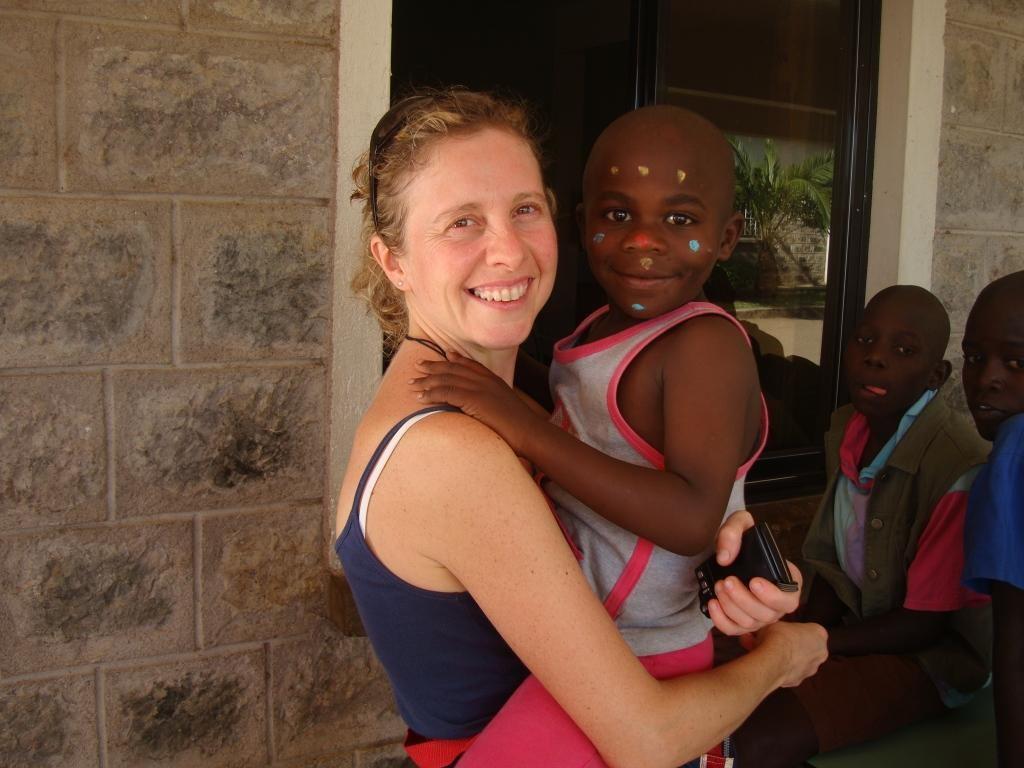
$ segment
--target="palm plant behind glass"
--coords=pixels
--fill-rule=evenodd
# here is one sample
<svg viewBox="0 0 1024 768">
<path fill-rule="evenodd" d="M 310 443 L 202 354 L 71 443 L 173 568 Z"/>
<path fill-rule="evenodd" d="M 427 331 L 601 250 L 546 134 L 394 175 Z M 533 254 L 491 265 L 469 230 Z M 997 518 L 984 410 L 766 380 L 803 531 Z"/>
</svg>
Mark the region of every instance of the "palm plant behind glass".
<svg viewBox="0 0 1024 768">
<path fill-rule="evenodd" d="M 758 247 L 758 267 L 757 288 L 759 292 L 770 292 L 778 288 L 779 272 L 777 258 L 793 258 L 786 243 L 787 237 L 799 226 L 812 227 L 826 237 L 829 232 L 833 175 L 833 154 L 832 150 L 808 156 L 801 162 L 783 166 L 771 139 L 765 141 L 763 158 L 756 165 L 740 141 L 730 139 L 736 158 L 736 209 L 744 212 L 747 221 L 745 234 L 754 240 Z"/>
</svg>

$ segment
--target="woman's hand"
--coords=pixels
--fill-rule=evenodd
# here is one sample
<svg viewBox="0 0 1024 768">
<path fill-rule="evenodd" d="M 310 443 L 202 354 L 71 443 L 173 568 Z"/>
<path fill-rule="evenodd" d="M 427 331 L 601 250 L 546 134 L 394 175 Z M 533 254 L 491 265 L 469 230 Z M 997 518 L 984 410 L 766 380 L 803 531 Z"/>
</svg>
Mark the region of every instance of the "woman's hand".
<svg viewBox="0 0 1024 768">
<path fill-rule="evenodd" d="M 808 677 L 816 673 L 819 667 L 828 657 L 827 643 L 828 634 L 820 624 L 791 622 L 779 622 L 769 626 L 750 636 L 746 644 L 750 651 L 760 647 L 784 654 L 779 687 L 795 687 Z"/>
<path fill-rule="evenodd" d="M 482 422 L 499 434 L 518 455 L 526 455 L 526 440 L 531 424 L 539 417 L 512 388 L 487 368 L 473 360 L 451 352 L 448 361 L 423 360 L 417 363 L 417 368 L 425 374 L 409 381 L 421 401 L 428 404 L 448 404 L 458 407 L 466 414 Z"/>
<path fill-rule="evenodd" d="M 716 597 L 708 605 L 709 614 L 715 625 L 724 634 L 733 636 L 751 633 L 777 621 L 783 616 L 793 612 L 798 607 L 800 592 L 784 592 L 767 580 L 757 577 L 751 580 L 749 588 L 733 575 L 715 584 Z M 728 565 L 734 561 L 739 552 L 743 532 L 754 525 L 754 519 L 748 511 L 742 510 L 730 516 L 720 529 L 716 541 L 716 561 L 722 565 Z M 802 576 L 798 568 L 791 562 L 787 561 L 790 572 L 798 584 L 802 586 Z"/>
</svg>

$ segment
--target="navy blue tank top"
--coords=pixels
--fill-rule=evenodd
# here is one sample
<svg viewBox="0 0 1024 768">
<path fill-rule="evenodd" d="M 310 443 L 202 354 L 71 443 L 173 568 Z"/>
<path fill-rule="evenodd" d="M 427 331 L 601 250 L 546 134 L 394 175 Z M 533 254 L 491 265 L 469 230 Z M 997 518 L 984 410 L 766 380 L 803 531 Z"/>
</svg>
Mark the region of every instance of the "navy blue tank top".
<svg viewBox="0 0 1024 768">
<path fill-rule="evenodd" d="M 483 729 L 529 673 L 467 592 L 438 592 L 415 587 L 392 573 L 368 548 L 359 519 L 361 506 L 364 514 L 376 480 L 402 435 L 414 422 L 435 412 L 458 410 L 447 406 L 424 409 L 408 416 L 393 427 L 375 451 L 358 484 L 349 517 L 335 545 L 367 634 L 392 683 L 399 712 L 410 729 L 430 739 L 458 739 L 472 736 Z"/>
</svg>

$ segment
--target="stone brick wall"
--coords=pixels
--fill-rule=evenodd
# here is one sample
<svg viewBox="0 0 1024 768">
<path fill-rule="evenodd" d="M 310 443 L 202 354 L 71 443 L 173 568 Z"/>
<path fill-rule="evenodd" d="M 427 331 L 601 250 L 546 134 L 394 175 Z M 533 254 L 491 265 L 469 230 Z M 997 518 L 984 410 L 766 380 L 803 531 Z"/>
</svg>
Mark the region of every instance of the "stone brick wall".
<svg viewBox="0 0 1024 768">
<path fill-rule="evenodd" d="M 1024 268 L 1024 4 L 1019 0 L 947 0 L 945 79 L 938 194 L 932 280 L 933 289 L 950 309 L 953 332 L 948 356 L 957 370 L 961 365 L 960 344 L 967 315 L 977 293 L 992 279 Z M 945 390 L 956 404 L 963 404 L 958 372 Z"/>
<path fill-rule="evenodd" d="M 261 766 L 368 768 L 397 764 L 400 727 L 379 667 L 363 638 L 345 637 L 326 622 L 329 515 L 326 488 L 335 211 L 340 175 L 337 170 L 339 7 L 337 0 L 0 0 L 0 765 L 10 768 L 52 766 Z"/>
</svg>

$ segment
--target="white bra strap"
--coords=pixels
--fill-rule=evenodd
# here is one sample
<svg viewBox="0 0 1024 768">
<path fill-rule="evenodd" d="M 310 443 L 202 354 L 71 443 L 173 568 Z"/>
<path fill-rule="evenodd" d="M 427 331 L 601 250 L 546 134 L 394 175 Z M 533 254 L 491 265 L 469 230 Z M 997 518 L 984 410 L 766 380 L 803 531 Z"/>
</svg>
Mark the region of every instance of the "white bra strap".
<svg viewBox="0 0 1024 768">
<path fill-rule="evenodd" d="M 380 475 L 398 444 L 408 429 L 424 418 L 433 414 L 450 412 L 446 410 L 431 410 L 413 416 L 407 419 L 395 433 L 380 455 L 375 465 L 369 475 L 366 483 L 362 490 L 362 494 L 359 505 L 358 519 L 361 532 L 365 535 L 367 511 L 372 492 Z"/>
</svg>

